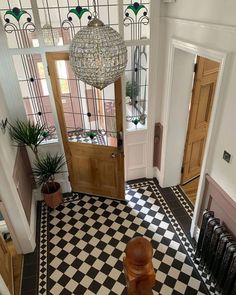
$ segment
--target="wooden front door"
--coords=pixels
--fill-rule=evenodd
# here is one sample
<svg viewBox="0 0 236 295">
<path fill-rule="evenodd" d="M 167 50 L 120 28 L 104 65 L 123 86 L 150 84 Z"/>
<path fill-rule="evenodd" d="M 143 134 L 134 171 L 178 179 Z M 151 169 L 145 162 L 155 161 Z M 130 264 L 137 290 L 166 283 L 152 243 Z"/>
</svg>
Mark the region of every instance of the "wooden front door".
<svg viewBox="0 0 236 295">
<path fill-rule="evenodd" d="M 202 57 L 197 57 L 196 73 L 195 74 L 189 118 L 186 142 L 183 162 L 182 177 L 182 184 L 183 184 L 196 177 L 200 175 L 200 171 L 203 157 L 208 128 L 215 91 L 215 90 L 219 69 L 219 63 Z"/>
<path fill-rule="evenodd" d="M 1 232 L 0 233 L 0 273 L 6 285 L 9 290 L 10 294 L 14 295 L 14 289 L 13 274 L 12 257 L 10 252 L 8 248 L 7 247 L 6 243 L 3 238 Z"/>
<path fill-rule="evenodd" d="M 48 53 L 47 58 L 49 70 L 62 136 L 68 167 L 70 181 L 73 191 L 111 197 L 119 199 L 124 199 L 124 156 L 123 149 L 122 100 L 121 79 L 114 84 L 107 87 L 102 91 L 88 85 L 76 79 L 69 63 L 69 53 Z"/>
</svg>

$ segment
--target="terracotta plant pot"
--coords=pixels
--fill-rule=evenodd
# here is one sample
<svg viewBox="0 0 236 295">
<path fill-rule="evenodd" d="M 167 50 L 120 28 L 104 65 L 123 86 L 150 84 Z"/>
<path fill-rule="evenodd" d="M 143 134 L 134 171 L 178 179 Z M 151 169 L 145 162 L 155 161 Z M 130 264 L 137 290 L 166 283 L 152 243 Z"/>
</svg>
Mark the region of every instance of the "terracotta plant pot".
<svg viewBox="0 0 236 295">
<path fill-rule="evenodd" d="M 56 182 L 52 183 L 47 183 L 47 185 L 43 185 L 41 191 L 44 197 L 44 200 L 47 206 L 53 209 L 60 205 L 63 201 L 63 196 L 62 196 L 60 184 Z"/>
</svg>

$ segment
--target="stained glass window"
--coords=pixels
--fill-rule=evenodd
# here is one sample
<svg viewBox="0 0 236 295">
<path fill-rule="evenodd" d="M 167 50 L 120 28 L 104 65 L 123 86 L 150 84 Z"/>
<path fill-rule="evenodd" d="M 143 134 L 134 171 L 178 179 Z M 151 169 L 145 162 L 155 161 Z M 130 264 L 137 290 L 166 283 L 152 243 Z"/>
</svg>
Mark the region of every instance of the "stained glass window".
<svg viewBox="0 0 236 295">
<path fill-rule="evenodd" d="M 84 26 L 87 26 L 88 22 L 92 19 L 94 11 L 93 4 L 93 0 L 84 0 L 76 1 L 72 0 L 62 1 L 56 0 L 52 1 L 44 0 L 37 0 L 37 2 L 43 35 L 44 41 L 47 46 L 53 46 L 68 44 L 70 43 L 73 37 L 79 29 Z M 118 30 L 118 0 L 98 0 L 97 3 L 97 10 L 99 18 L 105 23 L 103 24 L 108 24 L 114 28 L 114 29 Z"/>
<path fill-rule="evenodd" d="M 52 131 L 52 137 L 48 139 L 56 138 L 55 125 L 50 102 L 48 89 L 47 84 L 45 78 L 45 74 L 43 65 L 40 54 L 28 54 L 26 55 L 14 55 L 13 59 L 17 75 L 21 91 L 24 105 L 27 116 L 27 118 L 33 122 L 37 122 L 45 126 L 48 130 Z"/>
<path fill-rule="evenodd" d="M 68 139 L 71 142 L 80 142 L 113 146 L 117 145 L 116 115 L 115 100 L 114 84 L 110 85 L 101 91 L 83 82 L 76 79 L 68 61 L 62 60 L 58 60 L 56 63 L 56 76 L 58 80 L 60 89 L 63 112 L 67 131 Z M 66 80 L 69 88 L 69 93 L 64 93 L 63 90 L 64 84 L 60 83 Z M 67 78 L 65 79 L 64 65 L 67 73 Z"/>
<path fill-rule="evenodd" d="M 124 0 L 124 9 L 123 7 L 124 13 L 124 39 L 127 40 L 134 40 L 149 39 L 150 35 L 150 28 L 149 11 L 150 6 L 149 1 L 141 0 L 137 2 L 137 1 Z"/>
<path fill-rule="evenodd" d="M 9 48 L 28 48 L 28 53 L 32 47 L 40 47 L 41 54 L 45 56 L 48 46 L 54 47 L 57 52 L 62 45 L 69 45 L 73 37 L 82 26 L 86 26 L 94 14 L 93 0 L 38 0 L 34 1 L 26 0 L 1 0 L 0 5 L 0 13 L 7 38 Z M 127 129 L 146 128 L 147 116 L 148 96 L 149 54 L 150 34 L 150 0 L 142 0 L 138 1 L 130 0 L 96 0 L 98 17 L 106 24 L 111 26 L 122 34 L 129 45 L 134 45 L 128 47 L 128 63 L 125 75 L 125 100 Z M 50 104 L 48 86 L 49 80 L 46 80 L 45 71 L 40 54 L 25 54 L 19 53 L 14 59 L 17 73 L 28 118 L 46 125 L 50 128 L 55 128 Z M 91 110 L 91 114 L 95 112 L 94 97 L 101 95 L 102 99 L 98 98 L 100 110 L 113 110 L 114 101 L 109 101 L 104 94 L 95 94 L 87 85 L 86 89 L 80 85 L 82 98 L 86 98 L 85 108 Z M 62 103 L 66 105 L 71 92 L 67 66 L 63 61 L 57 65 L 60 76 L 60 85 L 62 97 Z M 98 120 L 99 124 L 115 134 L 113 119 L 108 119 L 105 123 L 101 116 Z M 93 125 L 95 116 L 91 115 L 88 121 Z M 39 21 L 36 29 L 35 19 Z M 78 125 L 73 125 L 71 130 Z"/>
<path fill-rule="evenodd" d="M 32 10 L 31 1 L 25 0 L 24 1 L 18 0 L 11 1 L 7 0 L 1 1 L 0 2 L 0 13 L 4 27 L 7 36 L 8 44 L 9 48 L 25 48 L 32 47 L 38 45 L 37 43 L 32 44 L 32 37 L 35 33 L 36 29 L 34 22 L 34 19 Z"/>
<path fill-rule="evenodd" d="M 127 129 L 142 128 L 146 126 L 147 112 L 148 93 L 149 77 L 149 46 L 145 45 L 139 45 L 128 47 L 128 62 L 125 74 L 126 85 L 125 89 L 126 93 L 125 103 L 126 109 L 126 125 Z"/>
</svg>

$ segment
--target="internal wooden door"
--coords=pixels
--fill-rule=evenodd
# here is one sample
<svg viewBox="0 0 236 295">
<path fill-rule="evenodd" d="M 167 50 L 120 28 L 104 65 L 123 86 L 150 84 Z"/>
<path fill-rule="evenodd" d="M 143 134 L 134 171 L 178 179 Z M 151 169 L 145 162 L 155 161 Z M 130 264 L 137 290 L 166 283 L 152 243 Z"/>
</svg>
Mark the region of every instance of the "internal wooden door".
<svg viewBox="0 0 236 295">
<path fill-rule="evenodd" d="M 47 58 L 49 71 L 57 110 L 68 167 L 70 181 L 73 191 L 87 193 L 120 199 L 124 199 L 124 163 L 122 113 L 122 100 L 121 79 L 114 84 L 107 87 L 102 91 L 92 87 L 76 79 L 70 65 L 68 53 L 48 53 Z"/>
<path fill-rule="evenodd" d="M 10 294 L 13 295 L 14 293 L 13 271 L 12 261 L 12 257 L 10 252 L 8 248 L 7 247 L 6 243 L 3 238 L 1 232 L 0 233 L 0 273 L 6 285 L 9 290 Z"/>
<path fill-rule="evenodd" d="M 197 57 L 196 71 L 194 81 L 191 103 L 188 126 L 183 163 L 182 174 L 182 184 L 183 184 L 196 177 L 200 174 L 201 167 L 207 135 L 211 112 L 215 91 L 216 84 L 219 70 L 219 63 L 202 57 Z"/>
</svg>

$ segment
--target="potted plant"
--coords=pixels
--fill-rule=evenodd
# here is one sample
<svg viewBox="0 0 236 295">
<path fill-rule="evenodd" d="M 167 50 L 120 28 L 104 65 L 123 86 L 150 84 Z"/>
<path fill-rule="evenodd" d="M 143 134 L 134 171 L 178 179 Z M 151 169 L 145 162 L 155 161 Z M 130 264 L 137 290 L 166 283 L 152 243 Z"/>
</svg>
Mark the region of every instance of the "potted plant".
<svg viewBox="0 0 236 295">
<path fill-rule="evenodd" d="M 43 124 L 42 126 L 38 123 L 34 123 L 30 121 L 26 122 L 18 120 L 17 120 L 12 124 L 9 123 L 9 132 L 11 137 L 14 142 L 20 145 L 25 145 L 29 147 L 33 152 L 35 156 L 36 160 L 39 160 L 38 151 L 38 147 L 42 142 L 44 140 L 50 135 L 50 132 L 46 130 L 45 126 Z"/>
<path fill-rule="evenodd" d="M 61 192 L 61 188 L 59 183 L 55 181 L 55 174 L 62 173 L 62 169 L 66 162 L 63 155 L 55 154 L 54 156 L 48 153 L 44 156 L 41 156 L 34 164 L 33 173 L 35 177 L 38 184 L 42 185 L 41 190 L 44 197 L 45 203 L 51 208 L 55 208 L 63 202 L 63 197 Z"/>
<path fill-rule="evenodd" d="M 130 102 L 132 105 L 132 101 L 136 99 L 139 94 L 139 86 L 137 82 L 135 81 L 127 81 L 126 84 L 126 97 L 129 97 L 130 98 Z"/>
</svg>

